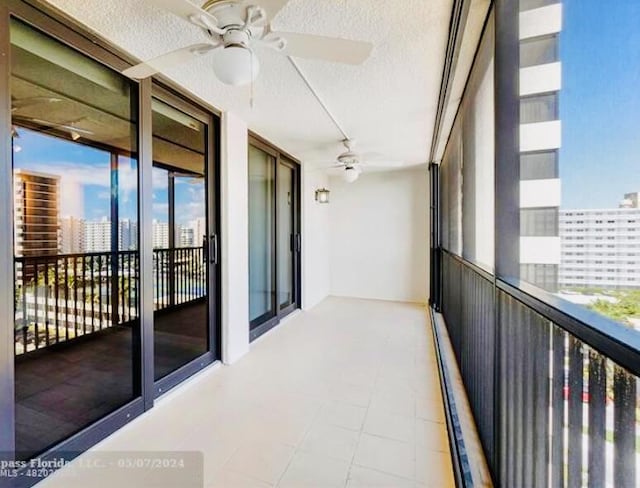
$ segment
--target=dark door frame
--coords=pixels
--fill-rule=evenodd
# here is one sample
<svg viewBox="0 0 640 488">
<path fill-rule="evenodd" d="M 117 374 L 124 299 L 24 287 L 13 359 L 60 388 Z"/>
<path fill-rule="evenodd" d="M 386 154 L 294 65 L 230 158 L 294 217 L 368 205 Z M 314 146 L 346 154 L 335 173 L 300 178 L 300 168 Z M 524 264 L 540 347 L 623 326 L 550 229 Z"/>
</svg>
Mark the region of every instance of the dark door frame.
<svg viewBox="0 0 640 488">
<path fill-rule="evenodd" d="M 274 306 L 275 315 L 268 314 L 253 320 L 249 323 L 250 335 L 250 341 L 253 341 L 279 324 L 283 318 L 297 309 L 301 307 L 301 277 L 302 247 L 301 224 L 301 173 L 299 160 L 281 150 L 263 138 L 252 132 L 249 132 L 249 145 L 258 148 L 273 157 L 275 161 L 274 175 L 273 216 L 274 224 L 273 233 L 274 239 L 271 258 L 273 264 Z M 278 194 L 278 174 L 281 164 L 294 170 L 294 236 L 292 244 L 294 244 L 293 261 L 293 286 L 294 298 L 292 303 L 284 308 L 280 307 L 278 296 L 278 278 L 279 274 L 278 257 L 278 224 L 280 219 L 277 202 Z"/>
<path fill-rule="evenodd" d="M 178 93 L 157 82 L 152 85 L 152 98 L 161 101 L 201 122 L 207 127 L 205 187 L 207 238 L 207 271 L 208 293 L 207 301 L 208 305 L 207 315 L 208 329 L 208 351 L 162 378 L 154 382 L 154 398 L 159 397 L 197 372 L 220 359 L 220 278 L 220 267 L 219 232 L 220 226 L 219 203 L 220 189 L 218 185 L 219 179 L 219 121 L 217 116 L 199 107 Z"/>
</svg>

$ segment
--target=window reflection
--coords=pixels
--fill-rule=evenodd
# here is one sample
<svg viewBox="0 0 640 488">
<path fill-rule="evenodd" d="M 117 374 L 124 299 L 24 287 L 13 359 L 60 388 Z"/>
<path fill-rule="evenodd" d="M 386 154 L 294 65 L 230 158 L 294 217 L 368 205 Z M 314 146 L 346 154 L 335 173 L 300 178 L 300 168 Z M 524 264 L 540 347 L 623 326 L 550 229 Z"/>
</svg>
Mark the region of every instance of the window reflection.
<svg viewBox="0 0 640 488">
<path fill-rule="evenodd" d="M 155 379 L 160 379 L 208 352 L 209 331 L 208 312 L 208 255 L 206 196 L 207 139 L 208 127 L 200 121 L 164 102 L 154 99 L 153 104 L 153 237 L 154 295 Z"/>
<path fill-rule="evenodd" d="M 47 449 L 140 395 L 139 370 L 138 213 L 136 135 L 136 93 L 128 79 L 17 21 L 11 21 L 11 107 L 14 180 L 15 327 L 16 457 L 28 458 Z"/>
</svg>

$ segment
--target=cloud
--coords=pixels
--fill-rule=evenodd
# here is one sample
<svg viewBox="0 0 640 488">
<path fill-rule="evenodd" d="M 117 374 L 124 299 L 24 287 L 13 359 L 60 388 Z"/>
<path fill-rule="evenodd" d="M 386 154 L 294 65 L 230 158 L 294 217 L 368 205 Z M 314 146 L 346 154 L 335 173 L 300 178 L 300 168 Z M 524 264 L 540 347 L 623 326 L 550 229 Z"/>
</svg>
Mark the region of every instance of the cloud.
<svg viewBox="0 0 640 488">
<path fill-rule="evenodd" d="M 153 203 L 153 211 L 154 215 L 157 214 L 167 215 L 168 213 L 168 203 Z"/>
<path fill-rule="evenodd" d="M 62 182 L 72 184 L 91 185 L 106 188 L 111 188 L 111 170 L 109 166 L 105 164 L 93 164 L 62 161 L 60 162 L 34 162 L 22 164 L 21 167 L 26 169 L 60 176 Z M 128 195 L 138 189 L 137 170 L 135 166 L 124 162 L 120 162 L 118 174 L 118 184 L 121 196 Z"/>
</svg>

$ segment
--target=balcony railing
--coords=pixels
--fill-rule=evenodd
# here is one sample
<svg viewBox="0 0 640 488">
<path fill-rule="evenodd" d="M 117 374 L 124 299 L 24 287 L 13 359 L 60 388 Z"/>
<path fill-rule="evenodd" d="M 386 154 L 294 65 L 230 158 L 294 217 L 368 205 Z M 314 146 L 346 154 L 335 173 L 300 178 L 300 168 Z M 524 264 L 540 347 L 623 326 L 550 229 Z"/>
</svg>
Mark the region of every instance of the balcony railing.
<svg viewBox="0 0 640 488">
<path fill-rule="evenodd" d="M 640 464 L 640 443 L 638 381 L 640 370 L 640 334 L 592 312 L 572 305 L 523 283 L 499 279 L 454 255 L 441 251 L 443 292 L 442 309 L 488 463 L 497 485 L 513 487 L 606 487 L 638 487 L 637 471 Z"/>
<path fill-rule="evenodd" d="M 120 325 L 131 325 L 140 315 L 139 273 L 139 251 L 119 251 L 15 258 L 15 356 L 28 354 L 54 345 L 68 342 Z M 155 310 L 163 310 L 202 299 L 206 294 L 206 275 L 205 256 L 202 247 L 156 249 L 153 254 Z"/>
</svg>

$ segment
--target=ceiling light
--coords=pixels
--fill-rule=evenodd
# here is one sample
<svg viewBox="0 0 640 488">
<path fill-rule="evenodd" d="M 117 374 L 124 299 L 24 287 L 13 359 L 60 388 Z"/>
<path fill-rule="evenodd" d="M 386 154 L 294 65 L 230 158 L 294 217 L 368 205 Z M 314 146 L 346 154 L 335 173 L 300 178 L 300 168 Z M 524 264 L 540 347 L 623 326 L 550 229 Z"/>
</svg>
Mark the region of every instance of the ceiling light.
<svg viewBox="0 0 640 488">
<path fill-rule="evenodd" d="M 360 172 L 354 167 L 347 167 L 344 172 L 343 174 L 343 178 L 345 182 L 349 183 L 353 183 L 354 182 L 358 179 Z"/>
<path fill-rule="evenodd" d="M 259 63 L 257 58 L 254 54 L 251 49 L 238 45 L 231 45 L 221 49 L 217 49 L 212 59 L 213 63 L 213 69 L 218 79 L 222 82 L 229 85 L 236 86 L 249 84 L 257 78 L 259 71 Z"/>
<path fill-rule="evenodd" d="M 329 198 L 330 192 L 327 188 L 323 188 L 321 189 L 317 189 L 315 193 L 315 200 L 319 203 L 324 204 L 328 204 L 329 202 Z"/>
<path fill-rule="evenodd" d="M 71 130 L 70 133 L 70 135 L 73 141 L 76 141 L 81 138 L 81 135 L 77 132 L 73 130 Z"/>
</svg>

